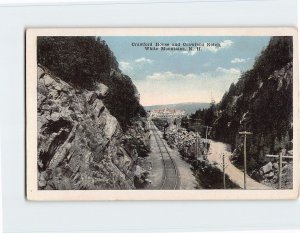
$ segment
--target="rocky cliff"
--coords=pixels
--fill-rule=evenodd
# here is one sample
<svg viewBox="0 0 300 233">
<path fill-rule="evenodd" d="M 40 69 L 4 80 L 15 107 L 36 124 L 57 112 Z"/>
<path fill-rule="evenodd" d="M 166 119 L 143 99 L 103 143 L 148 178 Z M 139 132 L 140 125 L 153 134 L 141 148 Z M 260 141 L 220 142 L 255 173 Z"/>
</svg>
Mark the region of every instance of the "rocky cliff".
<svg viewBox="0 0 300 233">
<path fill-rule="evenodd" d="M 197 111 L 192 117 L 202 119 L 203 124 L 208 125 L 213 127 L 211 136 L 215 139 L 221 141 L 231 144 L 234 151 L 233 163 L 243 169 L 243 141 L 238 132 L 246 130 L 254 133 L 248 138 L 247 149 L 248 171 L 250 176 L 255 169 L 257 169 L 269 162 L 265 155 L 268 154 L 278 154 L 282 148 L 292 151 L 293 125 L 293 58 L 292 50 L 293 46 L 292 37 L 272 37 L 268 45 L 255 60 L 253 68 L 243 73 L 237 83 L 233 83 L 229 89 L 224 95 L 220 103 L 216 105 L 213 103 L 209 109 Z M 276 160 L 272 161 L 277 163 Z"/>
<path fill-rule="evenodd" d="M 134 122 L 137 117 L 146 115 L 145 111 L 139 102 L 139 94 L 131 79 L 120 71 L 117 60 L 105 41 L 98 37 L 81 37 L 73 36 L 67 37 L 61 36 L 55 37 L 38 37 L 37 42 L 37 57 L 38 63 L 48 68 L 52 74 L 58 77 L 67 83 L 71 85 L 76 89 L 84 89 L 92 91 L 96 91 L 100 82 L 109 88 L 106 98 L 102 100 L 110 112 L 118 121 L 121 127 L 125 130 Z"/>
<path fill-rule="evenodd" d="M 118 118 L 118 112 L 126 111 L 126 105 L 121 109 L 114 110 L 113 100 L 116 106 L 128 103 L 120 98 L 114 89 L 114 82 L 119 84 L 126 80 L 132 91 L 132 95 L 127 94 L 123 99 L 128 99 L 133 103 L 139 103 L 136 95 L 136 90 L 129 77 L 125 77 L 120 70 L 116 69 L 116 62 L 109 68 L 111 73 L 106 73 L 106 84 L 99 78 L 93 80 L 92 85 L 80 85 L 80 81 L 69 80 L 62 69 L 68 67 L 69 71 L 75 70 L 74 65 L 69 62 L 63 64 L 47 62 L 52 53 L 48 48 L 42 54 L 39 60 L 44 63 L 38 65 L 37 80 L 37 105 L 38 159 L 38 189 L 68 190 L 89 189 L 132 189 L 139 188 L 145 181 L 147 171 L 144 168 L 144 157 L 149 153 L 149 134 L 144 121 L 140 116 L 139 111 L 131 112 L 133 106 L 127 106 L 127 112 L 132 118 Z M 71 59 L 65 54 L 66 62 Z M 47 64 L 54 69 L 54 72 L 46 66 Z M 58 58 L 51 57 L 52 61 L 57 61 Z M 76 61 L 81 61 L 83 57 L 78 57 Z M 88 69 L 84 72 L 94 72 Z M 107 78 L 112 79 L 108 83 Z M 121 124 L 119 119 L 124 120 Z"/>
<path fill-rule="evenodd" d="M 232 144 L 233 148 L 236 148 L 237 164 L 242 164 L 243 159 L 240 152 L 241 138 L 237 135 L 238 131 L 247 130 L 254 134 L 249 138 L 249 166 L 255 168 L 265 162 L 265 154 L 272 153 L 278 153 L 282 147 L 289 150 L 293 149 L 291 142 L 293 136 L 292 131 L 292 117 L 293 103 L 292 96 L 293 84 L 292 39 L 289 37 L 273 37 L 270 41 L 266 49 L 257 57 L 253 68 L 243 74 L 239 81 L 235 84 L 232 84 L 228 92 L 224 96 L 218 107 L 218 114 L 214 123 L 216 130 L 215 134 L 218 135 L 218 139 L 226 141 Z"/>
</svg>

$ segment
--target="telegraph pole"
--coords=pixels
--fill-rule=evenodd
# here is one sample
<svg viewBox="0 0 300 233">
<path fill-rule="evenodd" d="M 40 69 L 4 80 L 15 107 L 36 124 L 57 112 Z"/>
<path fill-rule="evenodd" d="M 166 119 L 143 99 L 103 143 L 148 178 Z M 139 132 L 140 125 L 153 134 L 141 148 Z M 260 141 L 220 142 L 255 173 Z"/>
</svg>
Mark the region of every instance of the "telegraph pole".
<svg viewBox="0 0 300 233">
<path fill-rule="evenodd" d="M 208 153 L 208 130 L 213 128 L 208 126 L 202 126 L 206 128 L 206 134 L 205 139 L 206 139 L 205 144 L 206 152 L 206 156 Z"/>
<path fill-rule="evenodd" d="M 223 186 L 225 190 L 226 188 L 226 176 L 225 169 L 228 165 L 229 164 L 225 163 L 225 155 L 223 152 L 221 155 L 220 153 L 221 160 L 222 158 L 222 163 L 220 165 L 222 166 L 223 178 Z"/>
<path fill-rule="evenodd" d="M 195 142 L 195 147 L 196 159 L 200 158 L 199 157 L 200 152 L 199 147 L 199 132 L 198 134 L 199 129 L 196 127 L 199 126 L 201 126 L 201 119 L 194 119 L 195 123 L 194 124 L 192 124 L 196 126 L 195 129 L 195 135 L 196 133 Z"/>
<path fill-rule="evenodd" d="M 223 179 L 223 186 L 225 190 L 226 188 L 226 176 L 225 169 L 228 165 L 225 161 L 225 153 L 222 153 L 220 156 L 222 160 L 221 166 L 222 164 Z"/>
<path fill-rule="evenodd" d="M 197 160 L 199 157 L 199 143 L 198 136 L 198 132 L 196 132 L 196 154 Z"/>
<path fill-rule="evenodd" d="M 197 135 L 196 133 L 195 144 L 195 149 L 196 159 L 198 159 L 198 146 L 197 143 L 198 145 Z"/>
<path fill-rule="evenodd" d="M 198 135 L 200 137 L 198 133 L 199 133 L 199 127 L 198 129 L 197 126 L 201 127 L 204 127 L 205 129 L 205 142 L 206 156 L 208 152 L 208 133 L 211 128 L 212 130 L 212 127 L 203 125 L 201 124 L 202 120 L 200 119 L 194 119 L 195 123 L 192 124 L 195 126 L 196 126 L 195 128 L 196 134 L 196 143 L 195 141 L 196 147 L 198 147 L 199 141 Z M 199 152 L 198 148 L 196 152 L 198 155 L 198 150 Z"/>
<path fill-rule="evenodd" d="M 244 189 L 246 189 L 246 184 L 247 184 L 246 180 L 247 172 L 247 162 L 246 157 L 247 159 L 246 151 L 246 147 L 247 135 L 251 135 L 252 134 L 251 132 L 243 131 L 241 132 L 239 132 L 239 134 L 244 135 Z"/>
</svg>

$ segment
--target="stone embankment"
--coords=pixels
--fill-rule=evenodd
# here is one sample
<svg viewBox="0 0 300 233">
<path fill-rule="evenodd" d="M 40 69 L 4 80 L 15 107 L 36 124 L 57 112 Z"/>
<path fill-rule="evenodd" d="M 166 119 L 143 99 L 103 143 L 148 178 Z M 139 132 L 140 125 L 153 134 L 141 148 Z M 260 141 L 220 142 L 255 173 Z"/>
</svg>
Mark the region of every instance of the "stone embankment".
<svg viewBox="0 0 300 233">
<path fill-rule="evenodd" d="M 200 137 L 199 133 L 194 133 L 196 132 L 190 131 L 189 132 L 184 128 L 173 128 L 166 131 L 165 138 L 171 148 L 177 148 L 178 150 L 184 158 L 189 159 L 193 159 L 197 158 L 197 155 L 201 157 L 203 155 L 204 155 L 206 150 L 204 140 Z"/>
</svg>

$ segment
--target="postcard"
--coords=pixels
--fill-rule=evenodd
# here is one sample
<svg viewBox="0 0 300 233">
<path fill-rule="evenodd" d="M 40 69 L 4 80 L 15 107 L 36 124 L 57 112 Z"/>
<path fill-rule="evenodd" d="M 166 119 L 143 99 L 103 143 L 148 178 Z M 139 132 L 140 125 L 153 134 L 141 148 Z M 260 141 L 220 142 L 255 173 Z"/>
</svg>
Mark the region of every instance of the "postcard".
<svg viewBox="0 0 300 233">
<path fill-rule="evenodd" d="M 299 88 L 297 41 L 297 31 L 293 28 L 29 28 L 26 32 L 26 178 L 27 199 L 32 200 L 192 200 L 293 199 L 298 198 L 299 184 Z"/>
</svg>

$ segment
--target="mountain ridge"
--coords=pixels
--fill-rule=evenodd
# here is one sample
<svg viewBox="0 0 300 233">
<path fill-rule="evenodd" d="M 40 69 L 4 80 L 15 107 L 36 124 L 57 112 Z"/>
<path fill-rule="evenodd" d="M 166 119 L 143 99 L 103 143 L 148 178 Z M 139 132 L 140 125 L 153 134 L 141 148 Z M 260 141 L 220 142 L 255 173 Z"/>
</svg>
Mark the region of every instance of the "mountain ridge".
<svg viewBox="0 0 300 233">
<path fill-rule="evenodd" d="M 227 143 L 231 145 L 233 152 L 233 160 L 236 166 L 243 168 L 243 139 L 238 133 L 245 130 L 253 133 L 247 139 L 247 167 L 249 174 L 267 162 L 266 154 L 278 154 L 283 149 L 292 150 L 293 126 L 293 70 L 292 37 L 284 37 L 276 36 L 271 38 L 267 47 L 256 58 L 253 68 L 243 73 L 237 83 L 232 83 L 230 87 L 223 97 L 219 104 L 213 105 L 207 110 L 199 110 L 191 117 L 197 119 L 201 119 L 203 124 L 212 126 L 212 134 L 210 135 L 213 139 Z"/>
<path fill-rule="evenodd" d="M 204 109 L 209 107 L 210 105 L 210 103 L 200 102 L 182 102 L 180 103 L 167 104 L 157 105 L 143 106 L 146 111 L 150 111 L 154 109 L 169 108 L 173 108 L 186 111 L 186 113 L 190 115 L 191 114 L 195 112 L 196 110 L 200 109 Z"/>
</svg>

